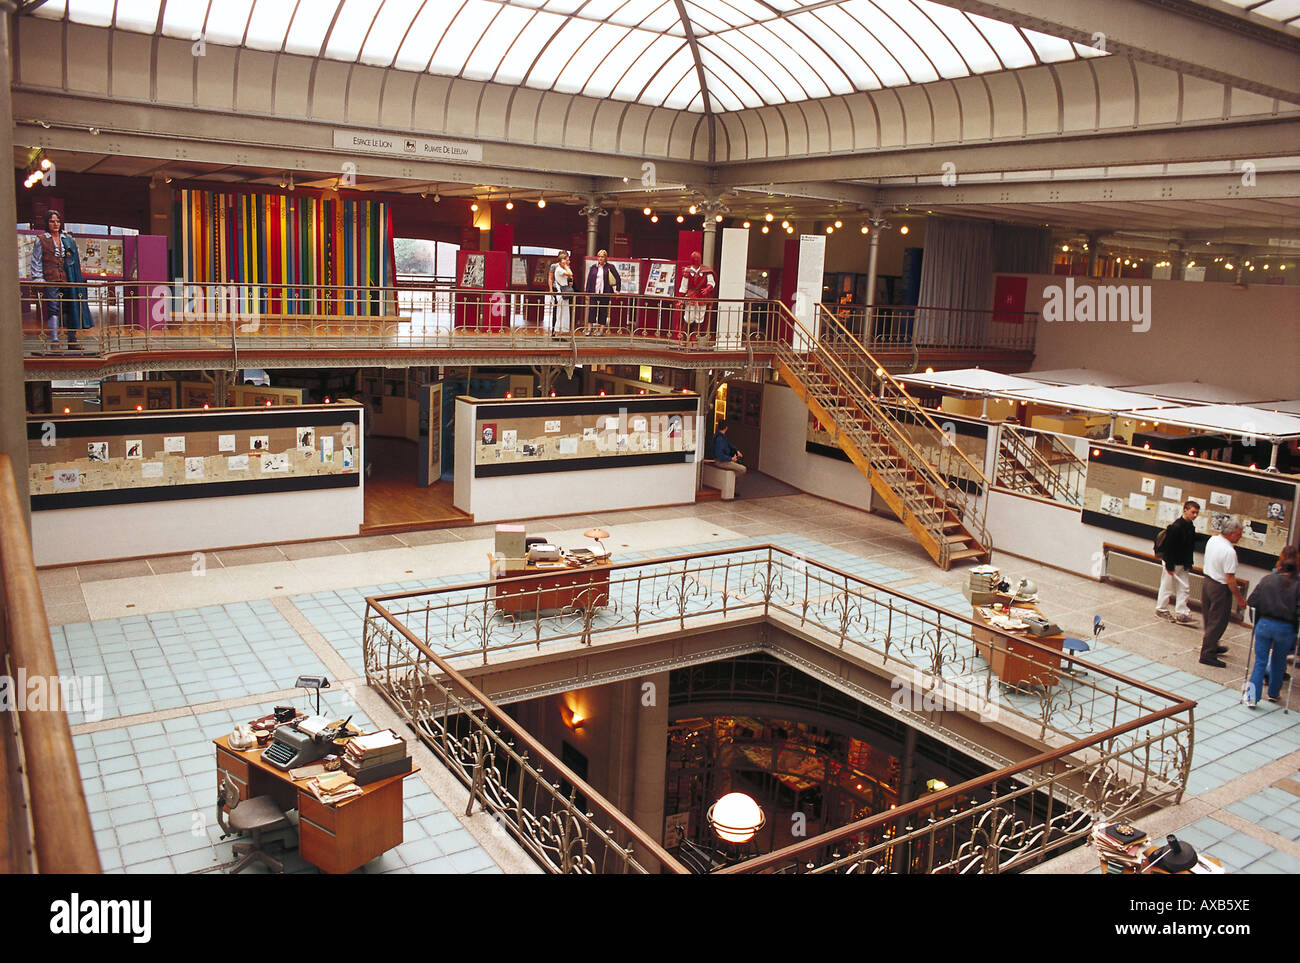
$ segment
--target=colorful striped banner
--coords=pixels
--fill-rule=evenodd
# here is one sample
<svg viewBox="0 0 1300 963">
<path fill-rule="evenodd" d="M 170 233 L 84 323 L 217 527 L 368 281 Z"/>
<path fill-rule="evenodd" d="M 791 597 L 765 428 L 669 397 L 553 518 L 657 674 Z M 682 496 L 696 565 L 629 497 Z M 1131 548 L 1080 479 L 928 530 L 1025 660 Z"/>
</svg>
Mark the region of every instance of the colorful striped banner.
<svg viewBox="0 0 1300 963">
<path fill-rule="evenodd" d="M 391 214 L 387 202 L 256 193 L 225 193 L 203 190 L 178 190 L 173 203 L 175 276 L 190 284 L 229 284 L 241 286 L 240 310 L 253 314 L 379 315 L 385 313 L 385 298 L 378 292 L 342 291 L 328 295 L 295 285 L 387 287 L 395 282 Z"/>
</svg>

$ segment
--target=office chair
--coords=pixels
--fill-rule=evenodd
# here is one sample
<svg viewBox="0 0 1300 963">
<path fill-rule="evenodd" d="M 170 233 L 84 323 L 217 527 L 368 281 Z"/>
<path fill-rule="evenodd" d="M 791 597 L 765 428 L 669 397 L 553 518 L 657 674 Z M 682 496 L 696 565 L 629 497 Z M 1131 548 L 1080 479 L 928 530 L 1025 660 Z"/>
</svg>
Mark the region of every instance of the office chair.
<svg viewBox="0 0 1300 963">
<path fill-rule="evenodd" d="M 224 836 L 249 834 L 252 838 L 250 842 L 233 844 L 233 854 L 244 857 L 228 871 L 232 874 L 238 873 L 254 862 L 261 862 L 275 873 L 283 873 L 283 864 L 263 849 L 263 835 L 292 827 L 290 821 L 269 795 L 241 800 L 238 789 L 229 773 L 225 773 L 218 791 L 217 819 Z"/>
<path fill-rule="evenodd" d="M 1081 653 L 1090 651 L 1090 645 L 1084 640 L 1074 637 L 1065 637 L 1063 641 L 1063 650 L 1067 655 L 1067 664 L 1066 673 L 1072 675 L 1086 675 L 1084 670 L 1075 670 L 1073 658 Z M 1101 619 L 1100 615 L 1094 615 L 1093 630 L 1094 642 L 1098 639 L 1105 626 Z"/>
</svg>

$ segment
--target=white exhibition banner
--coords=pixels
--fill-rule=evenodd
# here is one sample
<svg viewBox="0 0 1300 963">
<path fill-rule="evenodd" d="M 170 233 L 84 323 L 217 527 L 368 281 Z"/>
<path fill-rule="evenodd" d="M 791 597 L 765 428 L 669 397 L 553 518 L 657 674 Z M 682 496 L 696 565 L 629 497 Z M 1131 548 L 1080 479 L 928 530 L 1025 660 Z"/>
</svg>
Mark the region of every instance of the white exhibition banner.
<svg viewBox="0 0 1300 963">
<path fill-rule="evenodd" d="M 819 337 L 818 305 L 822 295 L 826 238 L 822 235 L 800 235 L 794 309 L 795 316 L 814 341 Z M 792 346 L 799 351 L 809 350 L 808 335 L 796 329 L 793 336 Z"/>
<path fill-rule="evenodd" d="M 722 348 L 740 348 L 743 344 L 745 283 L 750 230 L 741 228 L 723 228 L 722 233 L 721 260 L 718 272 L 717 347 Z"/>
<path fill-rule="evenodd" d="M 334 148 L 344 150 L 430 160 L 467 161 L 483 161 L 482 144 L 439 138 L 422 138 L 400 133 L 342 130 L 337 129 L 333 131 Z"/>
</svg>

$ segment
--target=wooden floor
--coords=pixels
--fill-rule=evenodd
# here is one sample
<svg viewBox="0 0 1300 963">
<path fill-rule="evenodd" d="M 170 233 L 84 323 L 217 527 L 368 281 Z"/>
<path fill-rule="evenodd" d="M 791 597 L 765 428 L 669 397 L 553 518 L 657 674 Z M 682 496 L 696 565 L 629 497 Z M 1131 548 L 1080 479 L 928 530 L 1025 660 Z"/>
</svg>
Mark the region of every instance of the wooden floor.
<svg viewBox="0 0 1300 963">
<path fill-rule="evenodd" d="M 450 527 L 473 524 L 473 517 L 453 507 L 453 487 L 450 481 L 440 481 L 427 488 L 416 486 L 418 447 L 415 443 L 402 439 L 373 437 L 367 440 L 371 450 L 372 471 L 365 482 L 365 500 L 363 534 L 377 534 L 403 530 Z"/>
</svg>

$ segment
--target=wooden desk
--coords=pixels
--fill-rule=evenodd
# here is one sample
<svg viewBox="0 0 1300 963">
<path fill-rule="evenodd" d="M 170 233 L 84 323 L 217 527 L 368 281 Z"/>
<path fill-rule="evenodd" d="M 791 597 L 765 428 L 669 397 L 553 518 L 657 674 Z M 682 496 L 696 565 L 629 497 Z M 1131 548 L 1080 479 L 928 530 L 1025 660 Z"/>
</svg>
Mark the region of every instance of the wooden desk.
<svg viewBox="0 0 1300 963">
<path fill-rule="evenodd" d="M 608 604 L 609 571 L 611 564 L 608 558 L 581 567 L 540 568 L 531 562 L 521 571 L 500 571 L 494 556 L 489 553 L 490 569 L 494 580 L 521 579 L 516 582 L 492 587 L 496 610 L 510 614 L 526 611 L 561 609 L 566 607 L 585 608 L 589 605 L 602 607 Z"/>
<path fill-rule="evenodd" d="M 227 736 L 214 740 L 219 785 L 225 772 L 231 775 L 239 789 L 241 799 L 269 794 L 283 810 L 299 809 L 299 850 L 304 859 L 328 873 L 348 873 L 403 842 L 402 779 L 420 770 L 414 763 L 411 772 L 379 780 L 362 787 L 363 794 L 336 806 L 320 803 L 306 786 L 306 780 L 295 783 L 288 774 L 262 761 L 260 748 L 244 751 L 230 749 Z"/>
<path fill-rule="evenodd" d="M 1003 684 L 1019 687 L 1030 685 L 1054 686 L 1059 681 L 1060 655 L 1045 653 L 1026 642 L 1031 640 L 1059 651 L 1063 650 L 1064 633 L 1038 637 L 1025 630 L 1005 633 L 989 624 L 980 613 L 980 606 L 973 606 L 974 634 L 977 653 L 990 663 L 993 672 Z M 1027 603 L 1016 603 L 1012 607 L 1039 611 L 1035 605 Z"/>
</svg>

